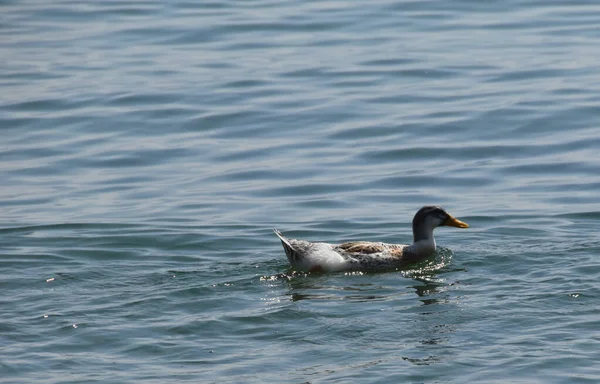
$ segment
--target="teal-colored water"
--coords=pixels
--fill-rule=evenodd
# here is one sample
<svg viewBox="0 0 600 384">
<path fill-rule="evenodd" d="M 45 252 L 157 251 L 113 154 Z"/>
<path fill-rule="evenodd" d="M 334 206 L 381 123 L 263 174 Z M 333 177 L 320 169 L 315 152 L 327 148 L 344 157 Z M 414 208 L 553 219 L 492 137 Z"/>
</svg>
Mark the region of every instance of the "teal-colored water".
<svg viewBox="0 0 600 384">
<path fill-rule="evenodd" d="M 593 1 L 512 0 L 501 2 L 457 1 L 331 1 L 111 2 L 22 1 L 0 1 L 0 338 L 0 381 L 10 383 L 322 382 L 409 383 L 600 383 L 600 5 Z M 435 232 L 439 250 L 433 258 L 408 270 L 383 273 L 293 275 L 273 228 L 306 240 L 409 242 L 411 216 L 424 204 L 439 204 L 472 226 L 468 231 L 442 227 Z"/>
</svg>

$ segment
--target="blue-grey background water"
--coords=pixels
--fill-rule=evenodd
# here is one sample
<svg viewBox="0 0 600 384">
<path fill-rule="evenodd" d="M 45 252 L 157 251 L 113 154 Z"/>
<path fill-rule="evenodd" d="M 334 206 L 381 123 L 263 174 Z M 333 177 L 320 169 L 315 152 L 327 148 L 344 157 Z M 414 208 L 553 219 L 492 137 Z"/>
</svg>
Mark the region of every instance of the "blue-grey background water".
<svg viewBox="0 0 600 384">
<path fill-rule="evenodd" d="M 0 1 L 0 382 L 144 382 L 374 382 L 452 383 L 481 382 L 598 383 L 600 376 L 600 5 L 596 1 L 538 0 L 480 1 L 206 1 L 5 1 Z M 406 270 L 363 274 L 293 275 L 272 227 L 292 237 L 333 242 L 360 240 L 410 243 L 410 223 L 416 210 L 426 204 L 439 204 L 472 225 L 469 230 L 437 229 L 438 252 L 429 260 Z"/>
</svg>

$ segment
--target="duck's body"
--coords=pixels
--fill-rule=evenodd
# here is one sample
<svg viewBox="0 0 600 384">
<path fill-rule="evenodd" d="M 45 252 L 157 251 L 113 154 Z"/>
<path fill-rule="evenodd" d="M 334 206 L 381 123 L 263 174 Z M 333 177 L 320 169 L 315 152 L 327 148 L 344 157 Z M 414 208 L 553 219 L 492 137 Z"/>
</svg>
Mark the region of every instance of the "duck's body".
<svg viewBox="0 0 600 384">
<path fill-rule="evenodd" d="M 337 245 L 326 243 L 315 243 L 302 240 L 288 239 L 275 229 L 275 233 L 280 239 L 291 266 L 295 269 L 302 271 L 334 272 L 339 271 L 360 271 L 387 270 L 401 267 L 421 260 L 432 254 L 436 247 L 433 231 L 436 227 L 444 225 L 467 228 L 467 224 L 451 216 L 441 208 L 436 206 L 426 206 L 417 212 L 413 220 L 413 232 L 414 240 L 411 245 L 395 244 L 362 241 L 345 243 Z"/>
</svg>

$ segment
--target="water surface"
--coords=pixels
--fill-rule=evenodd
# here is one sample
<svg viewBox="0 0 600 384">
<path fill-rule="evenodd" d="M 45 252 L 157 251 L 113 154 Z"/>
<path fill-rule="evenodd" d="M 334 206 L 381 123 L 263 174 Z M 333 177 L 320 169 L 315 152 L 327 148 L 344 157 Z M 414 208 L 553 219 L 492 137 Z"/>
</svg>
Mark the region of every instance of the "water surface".
<svg viewBox="0 0 600 384">
<path fill-rule="evenodd" d="M 599 37 L 600 6 L 591 1 L 375 1 L 368 4 L 338 1 L 283 3 L 268 1 L 71 3 L 73 2 L 0 1 L 0 88 L 0 290 L 0 381 L 14 383 L 49 382 L 230 382 L 597 383 L 600 379 L 600 262 L 600 224 Z M 442 227 L 435 232 L 439 250 L 432 258 L 407 270 L 382 273 L 306 275 L 292 273 L 272 227 L 305 240 L 409 242 L 411 216 L 424 204 L 439 204 L 472 226 L 468 231 Z"/>
</svg>

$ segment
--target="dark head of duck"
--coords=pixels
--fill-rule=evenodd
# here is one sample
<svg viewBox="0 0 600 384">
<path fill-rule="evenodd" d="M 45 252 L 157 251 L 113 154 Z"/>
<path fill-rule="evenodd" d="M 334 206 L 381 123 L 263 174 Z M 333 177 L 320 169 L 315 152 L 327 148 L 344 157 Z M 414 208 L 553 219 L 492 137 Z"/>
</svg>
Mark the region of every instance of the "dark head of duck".
<svg viewBox="0 0 600 384">
<path fill-rule="evenodd" d="M 414 216 L 412 224 L 413 230 L 414 242 L 427 239 L 431 237 L 435 228 L 441 226 L 452 226 L 460 228 L 469 228 L 468 224 L 457 219 L 448 213 L 440 206 L 424 206 Z"/>
</svg>

